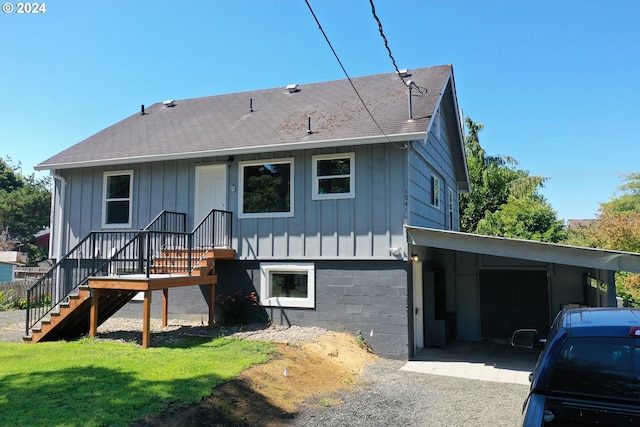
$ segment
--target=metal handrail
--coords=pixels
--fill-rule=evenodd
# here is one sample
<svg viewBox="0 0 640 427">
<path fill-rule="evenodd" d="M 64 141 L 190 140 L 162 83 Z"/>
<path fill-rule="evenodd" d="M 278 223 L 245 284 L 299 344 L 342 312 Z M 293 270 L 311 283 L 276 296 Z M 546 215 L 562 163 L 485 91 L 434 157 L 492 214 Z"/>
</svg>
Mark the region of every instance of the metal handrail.
<svg viewBox="0 0 640 427">
<path fill-rule="evenodd" d="M 143 230 L 161 231 L 165 231 L 186 232 L 186 214 L 184 213 L 169 211 L 163 211 L 157 215 Z"/>
<path fill-rule="evenodd" d="M 213 209 L 209 213 L 194 229 L 192 233 L 192 242 L 190 246 L 189 257 L 191 261 L 193 249 L 197 249 L 201 251 L 198 259 L 190 269 L 191 272 L 207 255 L 211 249 L 218 248 L 231 248 L 232 228 L 232 212 Z"/>
<path fill-rule="evenodd" d="M 153 271 L 192 274 L 194 268 L 193 257 L 193 249 L 222 247 L 231 248 L 232 213 L 228 211 L 212 210 L 190 233 L 185 231 L 186 225 L 186 215 L 182 213 L 163 211 L 142 230 L 122 231 L 95 231 L 90 233 L 77 244 L 31 287 L 27 291 L 27 306 L 25 332 L 29 336 L 29 330 L 54 310 L 81 286 L 87 283 L 89 278 L 109 275 L 114 276 L 142 274 L 148 279 Z M 162 257 L 162 252 L 167 249 L 179 249 L 187 252 L 187 257 L 168 260 Z"/>
<path fill-rule="evenodd" d="M 148 279 L 152 271 L 183 272 L 191 276 L 194 268 L 193 249 L 224 247 L 231 248 L 232 212 L 213 209 L 190 233 L 186 231 L 186 215 L 178 212 L 163 211 L 157 216 L 142 230 L 120 231 L 95 231 L 90 233 L 77 244 L 31 287 L 27 291 L 27 304 L 25 332 L 29 336 L 29 330 L 54 310 L 82 285 L 86 284 L 92 276 L 143 274 Z M 168 260 L 161 256 L 164 249 L 177 249 L 186 250 L 188 257 Z M 170 266 L 162 265 L 170 261 Z"/>
</svg>

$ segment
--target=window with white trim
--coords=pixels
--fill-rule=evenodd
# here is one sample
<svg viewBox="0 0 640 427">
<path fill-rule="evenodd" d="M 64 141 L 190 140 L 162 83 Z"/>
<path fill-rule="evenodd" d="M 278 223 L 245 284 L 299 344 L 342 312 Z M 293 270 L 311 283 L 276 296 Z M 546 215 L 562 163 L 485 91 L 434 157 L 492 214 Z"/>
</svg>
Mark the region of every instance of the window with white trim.
<svg viewBox="0 0 640 427">
<path fill-rule="evenodd" d="M 288 307 L 311 308 L 315 308 L 315 271 L 313 263 L 297 263 L 293 264 L 285 263 L 260 263 L 260 302 L 262 306 L 279 307 Z"/>
<path fill-rule="evenodd" d="M 293 216 L 293 187 L 292 183 L 293 171 L 293 158 L 268 161 L 252 162 L 240 162 L 239 177 L 240 186 L 239 193 L 240 217 L 260 217 Z"/>
<path fill-rule="evenodd" d="M 313 182 L 313 190 L 312 197 L 314 200 L 327 199 L 352 198 L 355 196 L 355 153 L 339 153 L 341 154 L 317 155 L 312 156 Z"/>
<path fill-rule="evenodd" d="M 103 200 L 102 223 L 103 227 L 110 228 L 131 227 L 132 223 L 132 192 L 133 170 L 126 171 L 113 171 L 104 173 L 103 192 Z"/>
<path fill-rule="evenodd" d="M 431 205 L 434 207 L 439 208 L 440 206 L 440 179 L 434 175 L 431 175 Z"/>
</svg>

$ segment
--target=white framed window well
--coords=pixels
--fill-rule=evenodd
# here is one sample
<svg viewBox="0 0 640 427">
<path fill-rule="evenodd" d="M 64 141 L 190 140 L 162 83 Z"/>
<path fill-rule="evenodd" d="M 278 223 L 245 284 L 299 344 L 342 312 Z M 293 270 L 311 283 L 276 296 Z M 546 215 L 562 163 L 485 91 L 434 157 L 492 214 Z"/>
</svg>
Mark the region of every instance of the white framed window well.
<svg viewBox="0 0 640 427">
<path fill-rule="evenodd" d="M 312 156 L 313 189 L 312 194 L 312 200 L 355 198 L 355 153 L 350 153 L 343 153 L 320 155 L 316 155 Z"/>
<path fill-rule="evenodd" d="M 239 189 L 238 194 L 240 211 L 238 216 L 242 218 L 253 217 L 288 217 L 293 216 L 294 196 L 294 188 L 293 184 L 294 170 L 293 158 L 278 159 L 259 161 L 239 162 Z"/>
<path fill-rule="evenodd" d="M 313 263 L 260 263 L 260 302 L 262 306 L 273 307 L 310 308 L 315 308 L 315 269 Z"/>
<path fill-rule="evenodd" d="M 127 170 L 125 171 L 110 171 L 104 173 L 103 184 L 103 197 L 102 224 L 104 228 L 130 228 L 132 224 L 132 200 L 133 191 L 132 187 L 133 177 L 133 170 Z"/>
</svg>

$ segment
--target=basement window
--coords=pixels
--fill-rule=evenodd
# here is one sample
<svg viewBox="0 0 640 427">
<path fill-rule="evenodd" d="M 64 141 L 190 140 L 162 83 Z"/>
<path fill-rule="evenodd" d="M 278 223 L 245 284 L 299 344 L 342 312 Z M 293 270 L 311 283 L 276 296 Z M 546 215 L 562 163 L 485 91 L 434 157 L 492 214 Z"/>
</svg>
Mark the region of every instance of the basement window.
<svg viewBox="0 0 640 427">
<path fill-rule="evenodd" d="M 315 277 L 314 264 L 310 263 L 298 263 L 294 264 L 282 263 L 260 263 L 260 270 L 261 274 L 260 281 L 260 302 L 262 306 L 279 307 L 315 308 Z"/>
<path fill-rule="evenodd" d="M 340 153 L 342 154 L 318 155 L 312 156 L 313 172 L 313 189 L 312 198 L 315 200 L 328 199 L 355 198 L 355 168 L 354 153 Z"/>
<path fill-rule="evenodd" d="M 129 228 L 132 224 L 132 186 L 133 170 L 127 171 L 104 172 L 103 196 L 102 224 L 104 228 Z"/>
</svg>

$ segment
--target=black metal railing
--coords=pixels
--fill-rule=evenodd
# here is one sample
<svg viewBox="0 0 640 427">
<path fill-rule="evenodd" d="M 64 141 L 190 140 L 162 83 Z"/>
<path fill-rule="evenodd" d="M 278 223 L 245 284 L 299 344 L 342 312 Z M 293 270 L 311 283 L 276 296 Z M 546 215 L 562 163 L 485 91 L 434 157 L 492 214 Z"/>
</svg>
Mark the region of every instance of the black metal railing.
<svg viewBox="0 0 640 427">
<path fill-rule="evenodd" d="M 26 333 L 63 302 L 74 292 L 87 283 L 90 277 L 107 276 L 142 275 L 148 279 L 153 274 L 175 273 L 191 275 L 194 264 L 194 248 L 199 249 L 198 258 L 205 256 L 201 248 L 231 248 L 232 212 L 212 210 L 191 233 L 186 232 L 186 214 L 165 211 L 160 214 L 143 230 L 129 231 L 106 231 L 92 232 L 83 239 L 34 284 L 27 292 Z"/>
<path fill-rule="evenodd" d="M 231 248 L 232 224 L 232 212 L 219 210 L 214 209 L 193 229 L 193 248 Z"/>
<path fill-rule="evenodd" d="M 155 217 L 143 230 L 176 232 L 186 232 L 186 214 L 177 212 L 163 211 Z"/>
</svg>

